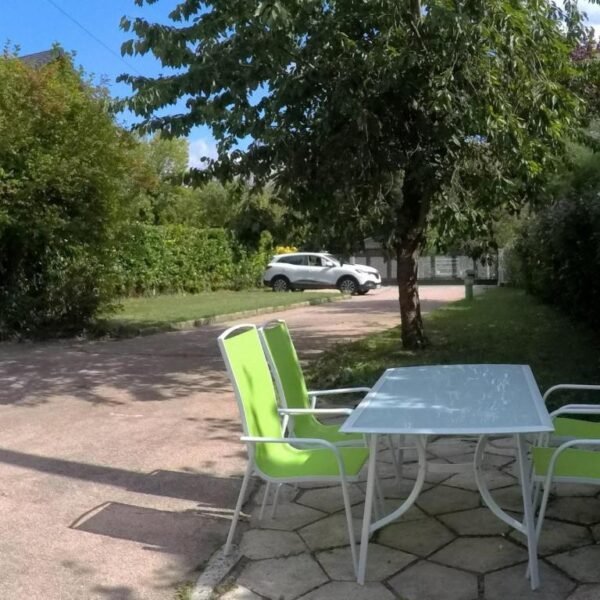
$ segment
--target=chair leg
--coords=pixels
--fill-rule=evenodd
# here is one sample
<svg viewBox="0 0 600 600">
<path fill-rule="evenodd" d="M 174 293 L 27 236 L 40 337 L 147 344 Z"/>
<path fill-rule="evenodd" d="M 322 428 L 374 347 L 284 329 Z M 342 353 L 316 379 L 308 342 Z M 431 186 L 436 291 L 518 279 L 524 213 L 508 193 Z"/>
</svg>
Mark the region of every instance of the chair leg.
<svg viewBox="0 0 600 600">
<path fill-rule="evenodd" d="M 358 576 L 358 557 L 355 538 L 354 534 L 353 521 L 347 483 L 344 477 L 342 475 L 341 482 L 342 492 L 346 517 L 349 538 L 354 571 L 356 576 Z"/>
<path fill-rule="evenodd" d="M 551 480 L 546 482 L 545 481 L 543 494 L 536 525 L 536 536 L 539 541 L 541 533 L 543 522 L 544 517 L 547 506 L 551 488 Z"/>
<path fill-rule="evenodd" d="M 276 487 L 272 504 L 271 515 L 271 519 L 274 519 L 276 516 L 276 514 L 278 503 L 279 498 L 280 490 L 283 484 L 279 483 Z"/>
<path fill-rule="evenodd" d="M 235 532 L 240 513 L 245 500 L 248 485 L 253 469 L 253 463 L 249 461 L 242 483 L 235 509 L 232 521 L 224 549 L 224 555 L 228 555 Z"/>
<path fill-rule="evenodd" d="M 262 520 L 264 516 L 264 512 L 267 502 L 270 491 L 271 482 L 267 481 L 266 484 L 259 514 L 259 520 L 263 521 Z"/>
</svg>

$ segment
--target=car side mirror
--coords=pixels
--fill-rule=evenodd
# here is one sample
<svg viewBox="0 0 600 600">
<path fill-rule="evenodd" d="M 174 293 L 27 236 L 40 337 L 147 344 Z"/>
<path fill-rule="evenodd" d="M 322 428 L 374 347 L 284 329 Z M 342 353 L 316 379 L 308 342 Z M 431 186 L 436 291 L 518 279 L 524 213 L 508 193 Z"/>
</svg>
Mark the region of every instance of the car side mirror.
<svg viewBox="0 0 600 600">
<path fill-rule="evenodd" d="M 323 263 L 324 266 L 330 268 L 334 266 L 334 263 L 330 261 L 325 260 Z"/>
</svg>

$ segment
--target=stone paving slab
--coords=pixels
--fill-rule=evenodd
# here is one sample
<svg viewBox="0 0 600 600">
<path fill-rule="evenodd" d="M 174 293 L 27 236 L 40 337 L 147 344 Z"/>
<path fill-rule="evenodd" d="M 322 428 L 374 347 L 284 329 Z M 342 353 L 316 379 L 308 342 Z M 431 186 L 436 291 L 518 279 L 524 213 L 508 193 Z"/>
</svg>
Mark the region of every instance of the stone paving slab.
<svg viewBox="0 0 600 600">
<path fill-rule="evenodd" d="M 302 485 L 294 493 L 284 494 L 275 519 L 266 518 L 260 523 L 255 516 L 259 506 L 252 506 L 251 529 L 242 536 L 241 547 L 245 555 L 233 588 L 218 600 L 438 600 L 600 600 L 600 544 L 593 543 L 600 538 L 600 511 L 596 512 L 600 500 L 587 496 L 554 496 L 550 508 L 561 517 L 546 518 L 540 545 L 541 588 L 533 593 L 526 578 L 527 554 L 523 537 L 494 516 L 482 503 L 477 493 L 468 486 L 468 474 L 451 474 L 443 474 L 442 483 L 430 482 L 415 506 L 399 519 L 374 534 L 369 545 L 369 558 L 365 586 L 356 585 L 344 510 L 338 497 L 340 488 Z M 507 473 L 512 467 L 504 454 L 487 469 L 488 479 L 500 485 L 491 493 L 515 518 L 520 519 L 521 492 L 515 478 Z M 392 475 L 383 480 L 386 513 L 395 509 L 411 490 L 415 480 L 404 478 L 399 486 Z M 354 539 L 359 539 L 364 506 L 364 482 L 357 486 L 352 496 Z M 407 464 L 404 471 L 414 470 L 414 464 Z M 508 443 L 497 449 L 511 451 Z M 464 456 L 452 453 L 451 458 Z"/>
<path fill-rule="evenodd" d="M 524 576 L 525 570 L 525 564 L 515 566 L 486 575 L 484 579 L 485 600 L 566 600 L 575 587 L 575 583 L 570 580 L 557 570 L 540 561 L 539 566 L 540 578 L 542 583 L 540 589 L 532 592 L 528 579 Z"/>
<path fill-rule="evenodd" d="M 600 597 L 600 585 L 582 585 L 571 595 L 568 598 L 568 600 L 598 600 Z"/>
<path fill-rule="evenodd" d="M 426 518 L 413 521 L 389 525 L 378 532 L 377 538 L 380 543 L 423 557 L 427 556 L 453 540 L 455 536 L 448 528 L 438 521 L 432 518 Z"/>
<path fill-rule="evenodd" d="M 584 583 L 600 583 L 600 545 L 591 545 L 582 547 L 549 557 L 549 561 L 561 569 L 572 578 Z"/>
<path fill-rule="evenodd" d="M 421 561 L 390 580 L 390 584 L 402 600 L 477 600 L 478 586 L 476 575 L 427 561 Z"/>
<path fill-rule="evenodd" d="M 506 533 L 510 530 L 509 526 L 499 519 L 486 507 L 471 509 L 457 512 L 440 515 L 439 519 L 451 529 L 459 535 L 469 536 L 494 535 L 498 535 Z"/>
<path fill-rule="evenodd" d="M 431 556 L 431 560 L 450 566 L 480 573 L 484 573 L 527 560 L 527 552 L 523 549 L 505 538 L 498 536 L 494 537 L 463 537 L 459 538 Z"/>
<path fill-rule="evenodd" d="M 483 477 L 489 490 L 493 490 L 499 488 L 508 487 L 517 483 L 515 477 L 503 471 L 495 469 L 483 469 Z M 474 476 L 472 472 L 454 474 L 448 479 L 444 481 L 444 485 L 461 488 L 472 491 L 478 492 L 478 488 Z"/>
<path fill-rule="evenodd" d="M 367 566 L 366 581 L 383 581 L 415 561 L 417 556 L 374 543 L 369 546 L 369 561 Z M 355 576 L 352 564 L 350 546 L 316 553 L 317 560 L 331 579 L 339 581 L 355 581 Z"/>
<path fill-rule="evenodd" d="M 394 596 L 381 583 L 368 583 L 362 586 L 355 583 L 343 582 L 331 582 L 313 591 L 298 600 L 394 600 Z"/>
<path fill-rule="evenodd" d="M 417 500 L 417 505 L 429 514 L 437 515 L 449 512 L 453 512 L 462 508 L 474 508 L 480 506 L 480 499 L 479 494 L 470 491 L 457 488 L 440 485 L 435 488 L 422 493 Z"/>
<path fill-rule="evenodd" d="M 543 529 L 540 538 L 538 548 L 538 553 L 542 556 L 553 554 L 584 545 L 593 544 L 593 539 L 589 530 L 583 526 L 556 521 L 548 518 L 544 522 Z M 511 538 L 520 542 L 521 544 L 526 545 L 526 539 L 524 535 L 518 532 L 514 531 L 509 534 Z"/>
<path fill-rule="evenodd" d="M 297 501 L 300 504 L 329 513 L 336 512 L 344 508 L 344 504 L 341 485 L 336 485 L 335 487 L 321 488 L 319 489 L 307 490 L 301 493 Z M 363 501 L 365 496 L 363 491 L 358 484 L 350 484 L 348 488 L 350 503 L 355 504 Z"/>
<path fill-rule="evenodd" d="M 600 522 L 600 500 L 596 498 L 592 498 L 570 497 L 566 498 L 562 497 L 551 500 L 548 505 L 547 516 L 582 524 L 587 525 L 595 524 Z"/>
<path fill-rule="evenodd" d="M 252 560 L 256 560 L 277 557 L 285 557 L 293 554 L 297 554 L 307 551 L 306 546 L 298 534 L 291 532 L 269 530 L 253 529 L 245 533 L 240 544 L 240 550 L 241 554 Z"/>
<path fill-rule="evenodd" d="M 239 584 L 261 595 L 273 600 L 292 600 L 327 582 L 328 578 L 316 561 L 308 553 L 292 557 L 262 560 L 252 562 L 244 568 L 239 578 Z"/>
</svg>

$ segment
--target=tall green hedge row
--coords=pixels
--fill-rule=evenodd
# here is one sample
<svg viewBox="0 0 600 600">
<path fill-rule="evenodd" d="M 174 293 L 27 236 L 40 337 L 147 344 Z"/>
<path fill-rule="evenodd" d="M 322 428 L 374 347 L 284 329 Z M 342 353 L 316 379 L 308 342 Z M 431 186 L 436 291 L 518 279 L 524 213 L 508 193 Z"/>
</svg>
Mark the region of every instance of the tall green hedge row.
<svg viewBox="0 0 600 600">
<path fill-rule="evenodd" d="M 156 226 L 140 224 L 132 224 L 124 228 L 120 235 L 120 242 L 115 249 L 115 273 L 116 291 L 119 296 L 146 295 L 161 293 L 192 293 L 221 289 L 240 289 L 259 285 L 270 251 L 270 239 L 264 234 L 258 251 L 250 252 L 241 247 L 229 232 L 222 229 L 200 229 L 183 225 Z"/>
<path fill-rule="evenodd" d="M 590 190 L 580 196 L 564 199 L 540 212 L 525 225 L 515 247 L 517 262 L 517 282 L 521 283 L 531 292 L 547 302 L 558 305 L 566 313 L 578 318 L 583 318 L 595 327 L 600 326 L 600 199 L 596 191 Z"/>
</svg>

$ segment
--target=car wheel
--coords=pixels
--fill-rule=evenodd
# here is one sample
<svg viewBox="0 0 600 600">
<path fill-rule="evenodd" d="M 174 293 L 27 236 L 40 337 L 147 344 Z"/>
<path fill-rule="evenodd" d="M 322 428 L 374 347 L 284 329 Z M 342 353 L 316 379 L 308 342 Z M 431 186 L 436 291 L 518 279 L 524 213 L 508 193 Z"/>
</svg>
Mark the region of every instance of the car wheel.
<svg viewBox="0 0 600 600">
<path fill-rule="evenodd" d="M 357 280 L 352 277 L 347 276 L 340 279 L 337 286 L 340 292 L 352 295 L 358 293 L 358 284 Z"/>
<path fill-rule="evenodd" d="M 272 279 L 271 285 L 274 292 L 286 292 L 290 290 L 290 284 L 289 280 L 285 277 L 281 276 L 278 276 Z"/>
<path fill-rule="evenodd" d="M 360 290 L 356 293 L 361 296 L 362 296 L 368 293 L 370 291 L 368 290 Z"/>
</svg>

